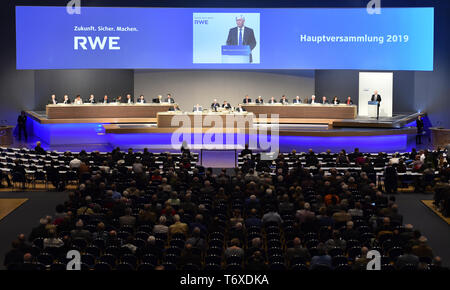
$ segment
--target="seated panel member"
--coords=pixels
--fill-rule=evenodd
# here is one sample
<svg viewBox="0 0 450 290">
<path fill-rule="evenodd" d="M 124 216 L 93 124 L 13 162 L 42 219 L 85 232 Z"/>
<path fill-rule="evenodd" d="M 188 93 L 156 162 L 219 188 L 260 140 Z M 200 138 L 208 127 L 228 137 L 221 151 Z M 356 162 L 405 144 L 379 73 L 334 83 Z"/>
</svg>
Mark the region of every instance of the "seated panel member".
<svg viewBox="0 0 450 290">
<path fill-rule="evenodd" d="M 80 95 L 77 95 L 74 101 L 75 106 L 76 105 L 80 105 L 83 104 L 83 101 Z"/>
<path fill-rule="evenodd" d="M 258 96 L 258 97 L 255 102 L 258 104 L 263 104 L 264 103 L 264 99 L 263 101 L 262 96 Z"/>
<path fill-rule="evenodd" d="M 143 104 L 147 102 L 146 101 L 144 97 L 144 95 L 140 95 L 137 101 L 137 103 Z"/>
<path fill-rule="evenodd" d="M 333 99 L 332 104 L 336 104 L 334 105 L 340 104 L 340 102 L 337 96 L 336 95 Z"/>
<path fill-rule="evenodd" d="M 235 112 L 246 112 L 245 108 L 242 107 L 242 104 L 237 104 L 239 105 L 235 108 Z"/>
<path fill-rule="evenodd" d="M 243 103 L 246 104 L 253 102 L 252 101 L 248 95 L 247 94 L 243 100 Z"/>
<path fill-rule="evenodd" d="M 158 97 L 153 99 L 152 98 L 152 103 L 162 103 L 162 95 L 158 95 Z"/>
<path fill-rule="evenodd" d="M 276 104 L 277 102 L 274 97 L 271 97 L 271 98 L 268 103 L 271 104 Z"/>
<path fill-rule="evenodd" d="M 95 104 L 96 102 L 93 94 L 92 93 L 86 103 Z"/>
<path fill-rule="evenodd" d="M 175 103 L 174 99 L 172 98 L 171 94 L 167 94 L 167 96 L 165 100 L 166 103 Z"/>
<path fill-rule="evenodd" d="M 347 105 L 352 105 L 353 103 L 352 98 L 351 100 L 351 96 L 348 96 L 346 102 Z"/>
<path fill-rule="evenodd" d="M 108 104 L 109 103 L 108 96 L 106 95 L 104 95 L 104 97 L 102 101 L 100 102 L 103 104 Z"/>
<path fill-rule="evenodd" d="M 122 96 L 118 96 L 115 100 L 115 103 L 121 103 L 122 101 Z"/>
<path fill-rule="evenodd" d="M 196 104 L 193 108 L 193 112 L 202 112 L 203 110 L 202 106 L 201 106 L 198 104 Z"/>
<path fill-rule="evenodd" d="M 322 98 L 322 102 L 320 103 L 325 104 L 329 104 L 328 100 L 327 100 L 326 96 L 323 96 Z"/>
<path fill-rule="evenodd" d="M 211 105 L 211 109 L 212 111 L 216 111 L 216 113 L 219 107 L 220 109 L 220 105 L 217 101 L 217 99 L 214 99 L 213 103 Z"/>
<path fill-rule="evenodd" d="M 293 98 L 293 103 L 296 104 L 302 103 L 302 101 L 299 96 L 295 96 L 297 97 L 294 99 Z"/>
<path fill-rule="evenodd" d="M 309 99 L 309 104 L 316 104 L 317 103 L 316 100 L 316 96 L 314 95 L 312 95 L 310 101 Z"/>
<path fill-rule="evenodd" d="M 176 104 L 172 105 L 170 108 L 169 106 L 169 111 L 173 112 L 177 111 L 181 111 L 181 110 L 178 105 L 179 104 Z M 194 108 L 195 110 L 195 107 Z"/>
<path fill-rule="evenodd" d="M 288 104 L 289 102 L 285 95 L 282 95 L 282 99 L 281 97 L 280 102 L 282 104 Z"/>
<path fill-rule="evenodd" d="M 226 109 L 228 109 L 226 110 L 231 109 L 231 105 L 226 101 L 225 100 L 222 106 L 222 108 Z"/>
<path fill-rule="evenodd" d="M 134 98 L 130 95 L 132 94 L 127 94 L 126 97 L 125 102 L 128 104 L 133 104 L 134 102 Z"/>
<path fill-rule="evenodd" d="M 56 96 L 57 95 L 53 94 L 52 93 L 51 98 L 48 104 L 58 104 L 58 102 L 56 98 Z"/>
<path fill-rule="evenodd" d="M 68 96 L 69 95 L 64 95 L 63 100 L 63 104 L 71 104 L 71 102 Z"/>
</svg>

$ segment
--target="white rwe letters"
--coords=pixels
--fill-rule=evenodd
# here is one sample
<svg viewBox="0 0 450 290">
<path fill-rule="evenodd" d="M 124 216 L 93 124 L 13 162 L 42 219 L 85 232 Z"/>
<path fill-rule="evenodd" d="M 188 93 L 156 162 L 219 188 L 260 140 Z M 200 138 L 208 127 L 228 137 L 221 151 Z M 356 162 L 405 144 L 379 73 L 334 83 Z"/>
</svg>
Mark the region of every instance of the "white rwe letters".
<svg viewBox="0 0 450 290">
<path fill-rule="evenodd" d="M 74 50 L 79 50 L 80 46 L 82 50 L 89 50 L 87 49 L 95 50 L 97 49 L 97 45 L 100 50 L 104 50 L 105 48 L 107 42 L 108 44 L 108 50 L 120 50 L 120 47 L 118 46 L 118 42 L 120 39 L 120 37 L 97 37 L 99 36 L 94 37 L 88 36 L 89 37 L 81 36 L 75 36 L 74 39 Z"/>
</svg>

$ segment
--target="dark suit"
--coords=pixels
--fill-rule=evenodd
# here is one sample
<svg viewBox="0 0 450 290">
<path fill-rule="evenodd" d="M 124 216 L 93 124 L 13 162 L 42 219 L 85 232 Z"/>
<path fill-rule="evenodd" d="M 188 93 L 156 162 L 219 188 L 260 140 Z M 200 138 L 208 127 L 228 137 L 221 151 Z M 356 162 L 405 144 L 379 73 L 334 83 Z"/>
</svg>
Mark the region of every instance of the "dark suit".
<svg viewBox="0 0 450 290">
<path fill-rule="evenodd" d="M 245 109 L 241 107 L 242 108 L 238 107 L 236 108 L 236 112 L 245 112 L 246 110 Z"/>
<path fill-rule="evenodd" d="M 348 105 L 354 104 L 353 103 L 353 101 L 352 100 L 348 100 L 347 98 L 346 103 Z"/>
<path fill-rule="evenodd" d="M 167 98 L 166 97 L 165 102 L 171 103 L 175 103 L 173 98 L 169 98 L 171 99 Z"/>
<path fill-rule="evenodd" d="M 49 99 L 51 100 L 47 103 L 49 104 L 58 104 L 58 101 L 55 99 L 54 101 L 56 102 L 54 103 L 52 99 Z"/>
<path fill-rule="evenodd" d="M 269 104 L 273 104 L 278 102 L 276 100 L 272 100 L 272 99 L 268 101 Z"/>
<path fill-rule="evenodd" d="M 91 99 L 93 100 L 89 99 L 85 102 L 88 103 L 96 104 L 94 103 L 96 103 L 95 99 Z"/>
<path fill-rule="evenodd" d="M 137 103 L 146 103 L 145 99 L 139 99 L 138 98 Z"/>
<path fill-rule="evenodd" d="M 280 99 L 280 101 L 279 102 L 283 104 L 285 104 L 289 103 L 288 99 L 287 98 L 285 99 Z"/>
<path fill-rule="evenodd" d="M 340 104 L 340 101 L 338 100 L 336 100 L 336 104 Z M 334 102 L 335 102 L 333 99 L 332 103 L 335 104 Z"/>
<path fill-rule="evenodd" d="M 106 99 L 102 99 L 101 102 L 102 103 L 109 103 L 109 100 L 108 99 L 104 100 Z"/>
<path fill-rule="evenodd" d="M 262 99 L 257 99 L 256 98 L 255 103 L 260 104 L 264 103 L 264 100 Z"/>
<path fill-rule="evenodd" d="M 328 100 L 323 100 L 322 99 L 321 104 L 329 104 Z"/>
<path fill-rule="evenodd" d="M 222 105 L 222 108 L 229 109 L 231 109 L 231 106 L 228 102 L 225 106 L 225 104 Z"/>
<path fill-rule="evenodd" d="M 382 102 L 381 101 L 381 97 L 378 93 L 377 95 L 372 95 L 371 100 L 372 101 Z"/>
<path fill-rule="evenodd" d="M 249 45 L 251 50 L 255 49 L 256 44 L 256 40 L 255 38 L 253 29 L 244 26 L 243 29 L 244 29 L 244 33 L 242 41 L 242 45 Z M 238 27 L 234 27 L 229 30 L 229 32 L 226 44 L 229 45 L 238 45 Z M 250 62 L 252 62 L 252 54 L 250 54 Z"/>
<path fill-rule="evenodd" d="M 134 103 L 134 99 L 132 96 L 130 99 L 126 98 L 124 99 L 124 103 Z"/>
<path fill-rule="evenodd" d="M 194 106 L 193 111 L 194 112 L 202 112 L 203 110 L 201 106 L 198 107 Z"/>
<path fill-rule="evenodd" d="M 243 100 L 244 105 L 245 104 L 253 102 L 252 101 L 250 98 L 246 99 L 245 97 Z"/>
<path fill-rule="evenodd" d="M 313 101 L 311 98 L 308 102 L 310 104 L 312 104 L 312 100 Z M 318 103 L 320 103 L 316 100 L 314 100 L 315 104 Z"/>
<path fill-rule="evenodd" d="M 211 105 L 211 109 L 215 111 L 217 111 L 217 108 L 220 108 L 220 104 L 218 103 L 212 103 Z"/>
<path fill-rule="evenodd" d="M 294 105 L 296 103 L 302 103 L 301 99 L 296 100 L 298 99 L 294 99 L 293 101 Z"/>
<path fill-rule="evenodd" d="M 68 100 L 64 100 L 63 103 L 64 104 L 71 104 L 71 103 L 70 99 L 66 99 Z"/>
</svg>

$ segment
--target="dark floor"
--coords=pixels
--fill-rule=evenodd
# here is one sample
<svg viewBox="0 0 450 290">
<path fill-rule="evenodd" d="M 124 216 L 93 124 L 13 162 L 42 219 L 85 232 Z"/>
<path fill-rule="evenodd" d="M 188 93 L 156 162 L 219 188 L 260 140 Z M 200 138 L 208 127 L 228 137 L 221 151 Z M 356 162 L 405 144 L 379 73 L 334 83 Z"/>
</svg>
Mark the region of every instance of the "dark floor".
<svg viewBox="0 0 450 290">
<path fill-rule="evenodd" d="M 444 265 L 450 268 L 450 227 L 448 224 L 422 203 L 419 201 L 433 199 L 433 196 L 428 194 L 413 194 L 404 193 L 396 196 L 400 214 L 402 214 L 404 218 L 404 224 L 412 224 L 415 228 L 420 230 L 424 236 L 428 237 L 428 244 L 432 247 L 434 254 L 441 257 Z"/>
<path fill-rule="evenodd" d="M 21 232 L 28 236 L 30 233 L 32 228 L 38 225 L 41 217 L 54 214 L 56 205 L 62 203 L 68 199 L 67 193 L 63 192 L 0 192 L 0 198 L 29 198 L 26 202 L 12 212 L 0 221 L 0 270 L 5 268 L 3 265 L 5 253 L 11 249 L 11 243 Z"/>
</svg>

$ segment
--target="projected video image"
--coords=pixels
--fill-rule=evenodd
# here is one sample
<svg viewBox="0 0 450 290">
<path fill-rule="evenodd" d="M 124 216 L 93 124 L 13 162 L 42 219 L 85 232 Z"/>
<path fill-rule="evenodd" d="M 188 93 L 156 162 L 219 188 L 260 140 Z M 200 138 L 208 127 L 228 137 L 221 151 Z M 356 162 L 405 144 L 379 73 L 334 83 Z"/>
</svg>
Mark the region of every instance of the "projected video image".
<svg viewBox="0 0 450 290">
<path fill-rule="evenodd" d="M 228 63 L 237 64 L 241 63 L 260 64 L 260 13 L 193 13 L 193 63 L 211 63 L 224 64 Z"/>
</svg>

